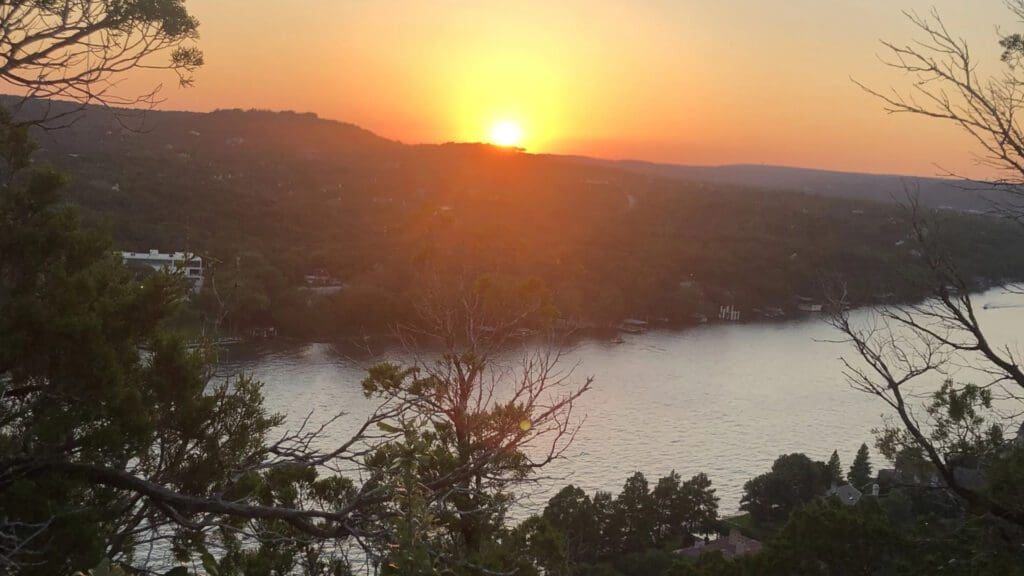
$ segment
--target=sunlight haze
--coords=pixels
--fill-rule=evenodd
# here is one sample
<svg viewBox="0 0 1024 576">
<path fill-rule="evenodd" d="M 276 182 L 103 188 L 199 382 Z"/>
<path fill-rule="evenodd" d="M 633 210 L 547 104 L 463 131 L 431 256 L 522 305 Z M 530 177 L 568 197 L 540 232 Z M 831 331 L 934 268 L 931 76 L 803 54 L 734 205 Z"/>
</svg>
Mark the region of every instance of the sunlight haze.
<svg viewBox="0 0 1024 576">
<path fill-rule="evenodd" d="M 492 125 L 503 118 L 515 118 L 528 136 L 525 146 L 531 152 L 565 153 L 695 164 L 763 163 L 864 171 L 935 175 L 941 170 L 976 171 L 968 156 L 973 146 L 951 126 L 885 115 L 880 105 L 853 84 L 851 77 L 881 88 L 901 82 L 878 62 L 879 39 L 907 39 L 913 30 L 899 11 L 936 9 L 972 43 L 975 51 L 993 58 L 999 53 L 993 23 L 1006 18 L 1001 2 L 839 1 L 752 2 L 693 0 L 682 2 L 533 1 L 515 2 L 432 2 L 383 0 L 375 2 L 199 0 L 189 4 L 199 19 L 207 65 L 199 71 L 195 88 L 166 87 L 164 109 L 266 108 L 316 112 L 324 117 L 351 122 L 402 142 L 489 141 Z"/>
</svg>

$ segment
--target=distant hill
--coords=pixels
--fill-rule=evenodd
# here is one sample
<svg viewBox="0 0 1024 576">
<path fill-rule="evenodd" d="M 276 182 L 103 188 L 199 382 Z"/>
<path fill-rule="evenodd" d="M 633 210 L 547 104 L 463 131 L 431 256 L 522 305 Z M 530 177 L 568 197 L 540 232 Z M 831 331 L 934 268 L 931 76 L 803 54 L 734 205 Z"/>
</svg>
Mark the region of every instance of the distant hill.
<svg viewBox="0 0 1024 576">
<path fill-rule="evenodd" d="M 1006 196 L 999 192 L 983 189 L 983 185 L 951 179 L 857 173 L 779 166 L 743 164 L 716 166 L 696 166 L 654 163 L 632 160 L 609 161 L 583 157 L 574 157 L 584 163 L 614 166 L 641 174 L 689 181 L 808 193 L 825 196 L 882 202 L 905 202 L 908 193 L 916 194 L 924 205 L 937 208 L 982 212 L 992 209 L 992 200 L 1005 200 Z"/>
<path fill-rule="evenodd" d="M 51 164 L 69 175 L 68 196 L 89 223 L 108 227 L 119 250 L 195 251 L 206 258 L 212 280 L 198 302 L 206 317 L 225 308 L 236 329 L 273 324 L 287 333 L 306 336 L 381 330 L 408 317 L 425 278 L 495 275 L 505 284 L 528 278 L 546 287 L 561 314 L 590 325 L 610 325 L 629 317 L 683 323 L 718 314 L 719 306 L 733 305 L 746 319 L 795 313 L 798 296 L 821 299 L 823 278 L 842 278 L 855 302 L 908 301 L 924 295 L 920 259 L 908 237 L 906 215 L 883 200 L 900 187 L 898 178 L 767 167 L 697 168 L 531 154 L 480 144 L 405 145 L 353 125 L 290 112 L 223 110 L 207 113 L 114 111 L 91 107 L 71 127 L 36 134 L 41 145 L 36 164 Z M 1024 278 L 1024 242 L 1016 228 L 994 218 L 954 211 L 941 211 L 942 230 L 966 274 L 982 285 Z M 973 211 L 977 205 L 925 178 L 922 194 L 928 204 Z M 304 288 L 304 277 L 312 271 L 332 277 L 343 288 L 321 298 Z"/>
<path fill-rule="evenodd" d="M 76 121 L 73 129 L 39 133 L 42 144 L 52 143 L 69 154 L 87 153 L 98 143 L 107 143 L 111 137 L 132 133 L 159 134 L 165 138 L 164 146 L 189 146 L 202 139 L 202 129 L 223 139 L 223 145 L 236 146 L 247 142 L 275 154 L 285 150 L 289 154 L 313 159 L 327 155 L 343 158 L 369 159 L 384 156 L 398 158 L 410 151 L 437 152 L 439 146 L 429 145 L 408 146 L 379 136 L 354 124 L 322 119 L 312 113 L 277 112 L 231 109 L 207 113 L 151 111 L 147 112 L 121 111 L 114 128 L 112 111 L 93 109 Z M 641 160 L 612 160 L 570 155 L 538 155 L 540 157 L 673 180 L 802 193 L 887 203 L 904 201 L 909 193 L 917 194 L 925 206 L 983 213 L 991 209 L 992 201 L 1006 199 L 1002 194 L 962 180 L 894 175 L 883 175 L 780 166 L 744 164 L 713 166 L 700 166 L 646 162 Z M 441 147 L 446 155 L 473 154 L 472 150 L 491 147 L 472 144 L 448 144 Z M 29 104 L 26 114 L 37 113 L 43 102 Z M 64 104 L 46 103 L 59 113 Z"/>
</svg>

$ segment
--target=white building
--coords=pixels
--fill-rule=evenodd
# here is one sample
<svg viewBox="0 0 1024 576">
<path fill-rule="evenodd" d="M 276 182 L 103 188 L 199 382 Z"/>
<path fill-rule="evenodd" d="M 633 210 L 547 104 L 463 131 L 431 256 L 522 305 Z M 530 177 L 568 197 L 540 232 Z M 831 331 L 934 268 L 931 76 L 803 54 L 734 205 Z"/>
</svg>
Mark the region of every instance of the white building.
<svg viewBox="0 0 1024 576">
<path fill-rule="evenodd" d="M 121 252 L 123 261 L 126 265 L 130 264 L 143 265 L 161 271 L 175 273 L 180 271 L 185 279 L 190 283 L 193 292 L 198 293 L 202 288 L 204 280 L 203 262 L 200 257 L 182 252 L 168 253 L 162 253 L 157 250 L 150 250 L 146 252 Z"/>
</svg>

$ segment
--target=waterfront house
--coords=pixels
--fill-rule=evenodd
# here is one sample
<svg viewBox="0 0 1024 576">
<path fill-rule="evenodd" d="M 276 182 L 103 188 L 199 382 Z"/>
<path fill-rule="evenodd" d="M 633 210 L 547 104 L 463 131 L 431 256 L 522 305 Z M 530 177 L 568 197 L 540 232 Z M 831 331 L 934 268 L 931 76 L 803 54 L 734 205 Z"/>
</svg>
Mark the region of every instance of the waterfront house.
<svg viewBox="0 0 1024 576">
<path fill-rule="evenodd" d="M 863 493 L 855 487 L 849 484 L 845 484 L 840 486 L 833 485 L 826 493 L 826 497 L 837 497 L 841 503 L 847 506 L 854 506 L 859 502 L 863 495 Z"/>
<path fill-rule="evenodd" d="M 698 539 L 694 545 L 676 551 L 676 553 L 695 558 L 707 552 L 721 552 L 726 559 L 730 559 L 747 554 L 755 554 L 761 551 L 763 546 L 761 542 L 743 535 L 738 529 L 732 528 L 726 537 L 721 535 L 715 540 L 711 541 Z"/>
<path fill-rule="evenodd" d="M 740 321 L 741 317 L 741 311 L 732 305 L 720 306 L 719 313 L 719 319 L 725 321 L 734 321 L 732 322 Z"/>
<path fill-rule="evenodd" d="M 180 272 L 189 283 L 192 291 L 198 293 L 202 289 L 204 281 L 204 271 L 202 258 L 195 255 L 183 252 L 165 253 L 152 249 L 147 252 L 121 252 L 121 256 L 125 265 L 139 265 L 149 267 L 155 270 L 175 273 Z"/>
<path fill-rule="evenodd" d="M 797 296 L 797 309 L 802 312 L 813 313 L 820 313 L 823 309 L 823 304 L 809 297 L 801 296 Z"/>
</svg>

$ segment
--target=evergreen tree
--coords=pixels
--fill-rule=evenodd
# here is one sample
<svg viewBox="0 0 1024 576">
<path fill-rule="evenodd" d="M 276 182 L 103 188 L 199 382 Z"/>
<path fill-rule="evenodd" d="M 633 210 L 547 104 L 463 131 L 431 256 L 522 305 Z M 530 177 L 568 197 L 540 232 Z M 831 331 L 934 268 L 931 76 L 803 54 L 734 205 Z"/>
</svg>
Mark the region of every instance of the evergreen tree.
<svg viewBox="0 0 1024 576">
<path fill-rule="evenodd" d="M 615 521 L 615 498 L 609 491 L 596 491 L 592 500 L 600 538 L 598 552 L 598 557 L 603 559 L 617 553 L 618 543 L 620 539 L 621 528 Z"/>
<path fill-rule="evenodd" d="M 830 484 L 839 485 L 843 484 L 844 480 L 840 458 L 837 451 L 833 451 L 826 465 L 826 472 L 828 481 Z"/>
<path fill-rule="evenodd" d="M 689 515 L 688 504 L 685 500 L 681 491 L 681 476 L 673 470 L 669 475 L 659 479 L 652 492 L 652 496 L 655 512 L 655 522 L 653 538 L 656 545 L 661 546 L 671 540 L 677 540 L 682 534 L 684 519 Z"/>
<path fill-rule="evenodd" d="M 847 476 L 849 483 L 860 490 L 871 481 L 872 468 L 869 457 L 869 451 L 866 444 L 862 444 L 858 451 Z"/>
<path fill-rule="evenodd" d="M 542 516 L 550 525 L 564 535 L 566 552 L 573 563 L 595 562 L 600 542 L 599 524 L 595 507 L 589 496 L 581 489 L 572 485 L 568 485 L 551 498 L 544 510 Z"/>
<path fill-rule="evenodd" d="M 626 480 L 622 491 L 615 500 L 613 522 L 620 528 L 619 539 L 617 549 L 622 553 L 640 552 L 654 545 L 654 530 L 656 523 L 654 501 L 650 491 L 648 482 L 642 472 L 637 472 Z"/>
<path fill-rule="evenodd" d="M 710 479 L 705 473 L 701 472 L 683 483 L 681 490 L 686 506 L 686 516 L 684 520 L 685 527 L 688 534 L 707 534 L 713 531 L 718 518 L 718 505 L 719 499 L 716 495 Z"/>
</svg>

